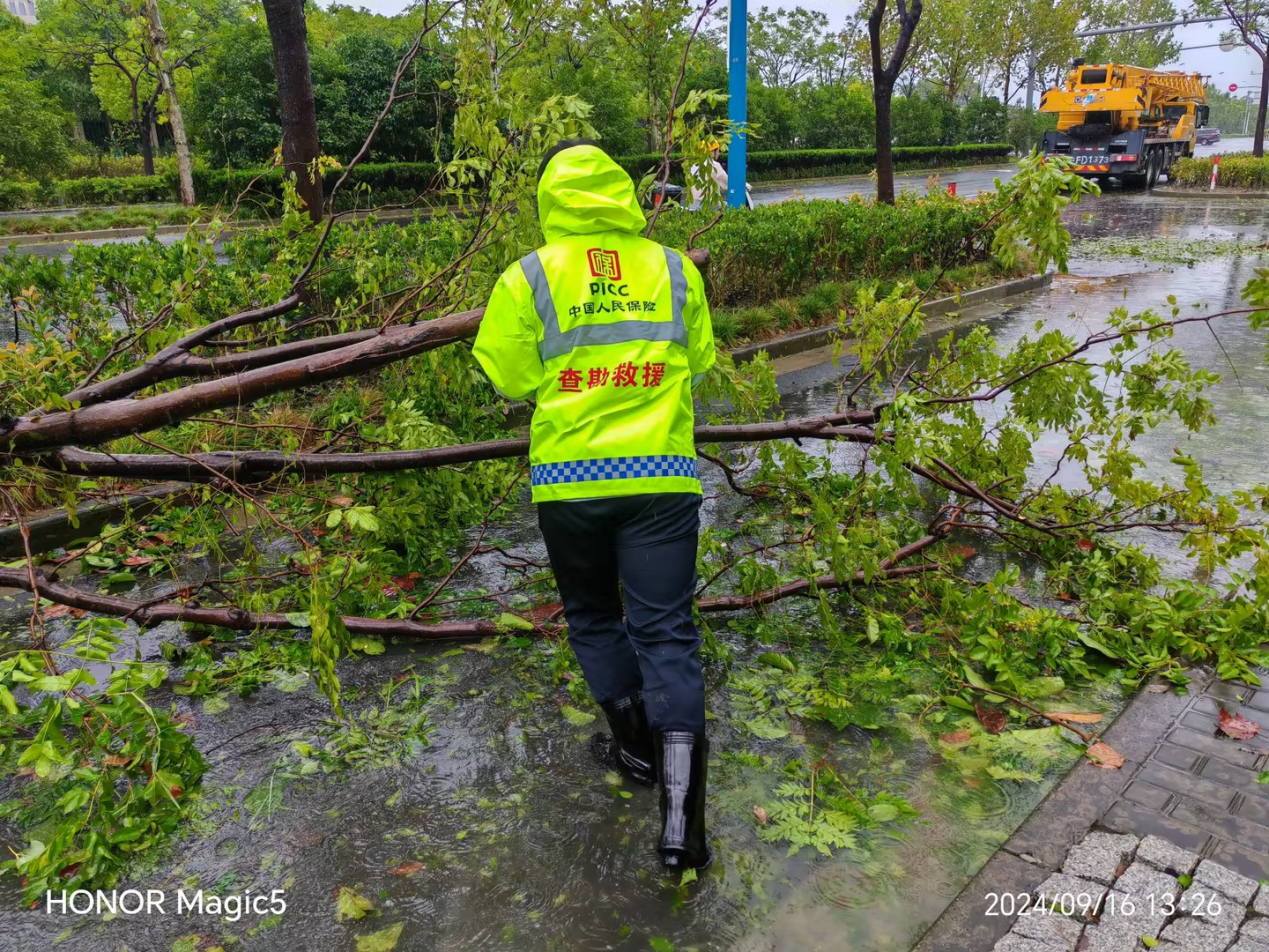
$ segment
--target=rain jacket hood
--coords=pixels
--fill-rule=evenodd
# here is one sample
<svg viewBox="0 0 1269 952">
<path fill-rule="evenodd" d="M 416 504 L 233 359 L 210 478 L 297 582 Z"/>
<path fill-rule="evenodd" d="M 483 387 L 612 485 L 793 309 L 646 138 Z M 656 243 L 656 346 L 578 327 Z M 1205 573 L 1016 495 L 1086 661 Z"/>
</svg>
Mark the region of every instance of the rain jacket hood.
<svg viewBox="0 0 1269 952">
<path fill-rule="evenodd" d="M 581 145 L 566 149 L 550 159 L 539 182 L 537 191 L 539 219 L 545 239 L 550 242 L 567 236 L 615 231 L 638 235 L 647 223 L 638 203 L 632 178 L 612 158 L 595 146 Z"/>
</svg>

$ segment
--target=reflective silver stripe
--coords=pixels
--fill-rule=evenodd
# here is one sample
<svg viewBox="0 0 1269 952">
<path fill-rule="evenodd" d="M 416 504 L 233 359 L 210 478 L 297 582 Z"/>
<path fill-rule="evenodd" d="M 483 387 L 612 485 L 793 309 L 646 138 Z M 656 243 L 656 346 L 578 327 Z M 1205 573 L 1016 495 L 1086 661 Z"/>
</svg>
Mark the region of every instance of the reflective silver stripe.
<svg viewBox="0 0 1269 952">
<path fill-rule="evenodd" d="M 674 323 L 679 327 L 684 329 L 684 346 L 686 346 L 686 338 L 684 314 L 687 296 L 687 281 L 685 276 L 681 257 L 677 252 L 667 247 L 665 251 L 670 278 L 672 297 L 672 315 Z"/>
<path fill-rule="evenodd" d="M 544 340 L 540 349 L 543 362 L 569 353 L 578 347 L 639 342 L 669 342 L 687 346 L 686 335 L 683 328 L 672 321 L 660 321 L 629 320 L 602 324 L 584 324 L 566 331 L 551 339 Z"/>
<path fill-rule="evenodd" d="M 568 354 L 578 347 L 643 342 L 671 342 L 687 348 L 688 340 L 683 314 L 687 292 L 687 284 L 681 259 L 676 251 L 665 249 L 672 294 L 672 316 L 670 321 L 629 320 L 603 323 L 582 324 L 567 331 L 560 331 L 558 317 L 544 268 L 536 251 L 522 258 L 520 264 L 532 291 L 535 309 L 543 326 L 543 339 L 538 346 L 542 363 Z"/>
<path fill-rule="evenodd" d="M 691 389 L 696 389 L 706 376 L 705 373 L 694 374 L 691 380 Z"/>
<path fill-rule="evenodd" d="M 544 335 L 547 340 L 559 336 L 560 332 L 558 319 L 547 279 L 537 251 L 533 251 L 520 260 L 520 264 L 532 291 L 536 311 L 544 327 Z"/>
</svg>

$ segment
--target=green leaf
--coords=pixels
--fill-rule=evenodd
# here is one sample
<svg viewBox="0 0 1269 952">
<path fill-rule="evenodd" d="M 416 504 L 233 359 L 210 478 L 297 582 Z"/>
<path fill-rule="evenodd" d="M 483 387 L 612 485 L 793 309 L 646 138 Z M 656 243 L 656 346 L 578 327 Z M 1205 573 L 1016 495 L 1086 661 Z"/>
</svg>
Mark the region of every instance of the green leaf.
<svg viewBox="0 0 1269 952">
<path fill-rule="evenodd" d="M 1093 648 L 1112 660 L 1121 660 L 1121 655 L 1111 649 L 1102 642 L 1081 628 L 1077 633 L 1077 637 L 1085 644 Z"/>
<path fill-rule="evenodd" d="M 653 937 L 649 939 L 649 945 L 653 952 L 674 952 L 675 946 L 671 941 L 660 937 Z"/>
<path fill-rule="evenodd" d="M 351 640 L 351 648 L 362 651 L 364 654 L 373 656 L 383 654 L 386 649 L 382 640 L 376 637 L 366 636 L 354 636 Z"/>
<path fill-rule="evenodd" d="M 509 612 L 503 612 L 496 622 L 496 627 L 501 631 L 512 630 L 510 629 L 518 630 L 531 631 L 535 630 L 533 624 L 517 615 Z"/>
<path fill-rule="evenodd" d="M 15 700 L 11 692 L 7 687 L 0 685 L 0 704 L 9 715 L 14 716 L 18 715 L 18 708 Z"/>
<path fill-rule="evenodd" d="M 67 677 L 60 675 L 47 675 L 34 679 L 28 686 L 29 690 L 41 692 L 61 692 L 69 690 L 72 686 L 71 682 Z"/>
<path fill-rule="evenodd" d="M 1269 772 L 1261 772 L 1258 776 L 1256 782 L 1259 784 L 1269 784 Z"/>
<path fill-rule="evenodd" d="M 344 514 L 342 510 L 333 510 L 328 516 L 325 523 L 327 528 L 330 529 L 336 528 L 342 522 Z"/>
<path fill-rule="evenodd" d="M 104 577 L 103 582 L 108 585 L 123 584 L 129 584 L 135 582 L 135 577 L 131 571 L 126 570 L 112 573 Z"/>
<path fill-rule="evenodd" d="M 777 719 L 774 715 L 769 714 L 761 717 L 754 718 L 745 722 L 745 725 L 752 734 L 761 739 L 768 740 L 780 739 L 788 736 L 790 732 L 786 722 Z"/>
<path fill-rule="evenodd" d="M 222 713 L 229 710 L 230 705 L 224 695 L 216 695 L 205 698 L 203 702 L 203 713 L 206 715 L 214 715 Z"/>
<path fill-rule="evenodd" d="M 786 655 L 774 652 L 766 652 L 757 656 L 756 661 L 774 668 L 790 673 L 794 673 L 796 669 L 794 662 Z"/>
<path fill-rule="evenodd" d="M 403 932 L 405 922 L 401 922 L 374 933 L 356 938 L 356 952 L 391 952 L 396 946 Z"/>
<path fill-rule="evenodd" d="M 585 712 L 571 706 L 566 705 L 561 708 L 561 712 L 565 719 L 571 724 L 576 727 L 582 727 L 591 723 L 596 719 L 593 713 Z"/>
<path fill-rule="evenodd" d="M 350 887 L 340 887 L 337 899 L 337 921 L 352 920 L 358 920 L 374 909 L 373 904 Z"/>
<path fill-rule="evenodd" d="M 1154 948 L 1158 946 L 1158 940 L 1148 935 L 1143 934 L 1141 938 L 1144 945 L 1148 948 Z"/>
<path fill-rule="evenodd" d="M 868 807 L 868 813 L 871 819 L 879 823 L 889 822 L 895 820 L 899 815 L 898 807 L 890 803 L 874 803 Z"/>
<path fill-rule="evenodd" d="M 307 628 L 311 627 L 310 615 L 306 612 L 292 612 L 285 615 L 287 622 L 296 628 Z"/>
<path fill-rule="evenodd" d="M 682 888 L 698 880 L 698 871 L 694 868 L 689 868 L 684 870 L 681 876 L 679 887 Z"/>
<path fill-rule="evenodd" d="M 279 674 L 272 682 L 273 686 L 278 690 L 287 693 L 294 693 L 300 690 L 310 683 L 310 675 L 304 670 Z"/>
<path fill-rule="evenodd" d="M 1034 699 L 1047 697 L 1059 693 L 1065 689 L 1066 685 L 1064 680 L 1060 677 L 1039 677 L 1025 682 L 1022 687 L 1022 693 L 1025 698 Z"/>
<path fill-rule="evenodd" d="M 964 665 L 963 667 L 966 677 L 966 681 L 975 687 L 984 691 L 991 691 L 992 687 L 969 665 Z"/>
<path fill-rule="evenodd" d="M 1192 884 L 1193 880 L 1191 876 L 1187 874 L 1182 874 L 1177 877 L 1179 884 L 1188 889 Z"/>
</svg>

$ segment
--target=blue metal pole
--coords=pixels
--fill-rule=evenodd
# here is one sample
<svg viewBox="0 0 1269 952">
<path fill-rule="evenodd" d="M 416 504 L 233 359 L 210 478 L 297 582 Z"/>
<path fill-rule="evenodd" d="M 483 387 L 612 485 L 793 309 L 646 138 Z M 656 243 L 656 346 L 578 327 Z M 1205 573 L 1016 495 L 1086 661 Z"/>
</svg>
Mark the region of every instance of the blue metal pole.
<svg viewBox="0 0 1269 952">
<path fill-rule="evenodd" d="M 730 0 L 729 47 L 729 119 L 734 125 L 743 125 L 747 120 L 747 0 Z M 747 147 L 746 136 L 742 133 L 733 133 L 729 146 L 727 170 L 728 180 L 728 204 L 732 207 L 743 207 L 746 203 L 746 183 Z"/>
</svg>

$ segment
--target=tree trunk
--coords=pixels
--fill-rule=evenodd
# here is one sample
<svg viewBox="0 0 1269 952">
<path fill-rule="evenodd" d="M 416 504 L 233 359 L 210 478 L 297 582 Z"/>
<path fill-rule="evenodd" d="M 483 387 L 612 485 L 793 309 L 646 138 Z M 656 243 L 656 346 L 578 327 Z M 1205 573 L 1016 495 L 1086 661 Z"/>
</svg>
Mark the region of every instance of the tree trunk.
<svg viewBox="0 0 1269 952">
<path fill-rule="evenodd" d="M 146 0 L 145 8 L 150 32 L 154 65 L 167 100 L 169 121 L 171 125 L 178 164 L 181 203 L 186 206 L 193 206 L 196 202 L 192 174 L 192 162 L 181 110 L 171 71 L 164 57 L 166 46 L 166 35 L 162 26 L 157 0 Z"/>
<path fill-rule="evenodd" d="M 151 118 L 149 108 L 143 114 L 139 116 L 136 125 L 143 161 L 143 174 L 150 176 L 155 175 L 154 162 L 154 145 L 150 134 Z"/>
<path fill-rule="evenodd" d="M 883 25 L 888 0 L 876 0 L 867 20 L 874 94 L 877 159 L 877 201 L 889 204 L 894 203 L 893 160 L 891 133 L 891 105 L 895 83 L 902 74 L 904 62 L 910 48 L 912 38 L 923 13 L 923 0 L 896 0 L 899 32 L 893 49 L 883 66 Z"/>
<path fill-rule="evenodd" d="M 315 164 L 320 152 L 314 97 L 307 45 L 303 0 L 264 0 L 264 8 L 271 38 L 281 114 L 283 163 L 287 172 L 295 175 L 297 190 L 314 222 L 322 218 L 322 187 L 320 175 L 315 174 Z"/>
<path fill-rule="evenodd" d="M 892 147 L 891 112 L 893 89 L 883 84 L 877 83 L 874 87 L 877 185 L 876 201 L 893 205 L 895 198 Z"/>
<path fill-rule="evenodd" d="M 1266 128 L 1266 118 L 1269 111 L 1269 55 L 1262 57 L 1261 85 L 1257 118 L 1253 144 L 1253 155 L 1261 159 L 1264 155 Z"/>
</svg>

